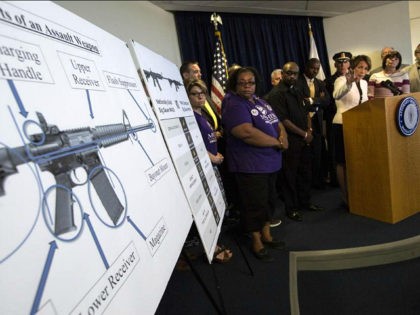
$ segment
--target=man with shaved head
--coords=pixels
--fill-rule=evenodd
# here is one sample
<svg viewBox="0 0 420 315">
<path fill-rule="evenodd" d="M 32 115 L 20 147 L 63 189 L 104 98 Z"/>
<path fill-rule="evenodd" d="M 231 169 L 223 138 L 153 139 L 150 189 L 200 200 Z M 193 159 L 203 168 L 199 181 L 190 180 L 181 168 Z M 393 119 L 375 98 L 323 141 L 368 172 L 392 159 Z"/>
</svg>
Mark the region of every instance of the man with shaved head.
<svg viewBox="0 0 420 315">
<path fill-rule="evenodd" d="M 309 114 L 310 104 L 302 90 L 302 87 L 298 85 L 299 67 L 295 62 L 287 62 L 283 67 L 283 79 L 271 94 L 268 99 L 268 101 L 287 130 L 289 137 L 289 148 L 284 152 L 283 159 L 283 167 L 280 177 L 280 184 L 285 206 L 286 213 L 289 218 L 296 221 L 302 221 L 302 216 L 299 210 L 314 210 L 318 207 L 310 203 L 311 175 L 311 149 L 310 144 L 313 138 Z"/>
</svg>

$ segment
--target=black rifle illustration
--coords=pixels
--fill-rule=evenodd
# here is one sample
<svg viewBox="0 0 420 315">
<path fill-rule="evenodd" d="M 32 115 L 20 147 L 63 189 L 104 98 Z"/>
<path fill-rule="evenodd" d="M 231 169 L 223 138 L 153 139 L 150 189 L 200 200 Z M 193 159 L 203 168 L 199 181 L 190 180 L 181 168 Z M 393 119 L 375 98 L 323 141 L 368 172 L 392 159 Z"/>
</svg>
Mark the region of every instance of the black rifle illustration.
<svg viewBox="0 0 420 315">
<path fill-rule="evenodd" d="M 43 133 L 36 134 L 29 136 L 31 142 L 20 147 L 12 148 L 0 148 L 0 196 L 5 195 L 4 182 L 7 176 L 17 173 L 17 166 L 31 162 L 36 163 L 42 171 L 49 171 L 54 175 L 58 189 L 56 195 L 54 233 L 60 235 L 75 229 L 73 210 L 73 199 L 71 195 L 72 188 L 85 183 L 75 183 L 70 176 L 79 168 L 83 167 L 88 174 L 92 173 L 90 179 L 102 203 L 112 222 L 116 225 L 124 209 L 105 172 L 98 153 L 99 148 L 108 147 L 127 140 L 132 135 L 140 131 L 153 128 L 153 123 L 132 127 L 127 124 L 114 124 L 97 126 L 93 128 L 87 127 L 61 131 L 54 125 L 48 125 L 43 115 L 37 111 L 38 119 Z"/>
<path fill-rule="evenodd" d="M 166 78 L 168 81 L 171 87 L 172 87 L 173 83 L 176 89 L 177 92 L 179 88 L 179 87 L 183 85 L 179 82 L 179 81 L 167 78 Z"/>
<path fill-rule="evenodd" d="M 163 80 L 164 79 L 168 81 L 171 87 L 172 87 L 173 84 L 178 92 L 179 87 L 184 85 L 182 83 L 174 79 L 164 77 L 163 75 L 152 71 L 153 70 L 147 71 L 149 70 L 143 70 L 145 74 L 147 82 L 151 76 L 152 80 L 153 79 L 154 86 L 156 87 L 156 83 L 159 88 L 160 91 L 162 91 L 162 89 L 160 85 L 159 80 Z"/>
</svg>

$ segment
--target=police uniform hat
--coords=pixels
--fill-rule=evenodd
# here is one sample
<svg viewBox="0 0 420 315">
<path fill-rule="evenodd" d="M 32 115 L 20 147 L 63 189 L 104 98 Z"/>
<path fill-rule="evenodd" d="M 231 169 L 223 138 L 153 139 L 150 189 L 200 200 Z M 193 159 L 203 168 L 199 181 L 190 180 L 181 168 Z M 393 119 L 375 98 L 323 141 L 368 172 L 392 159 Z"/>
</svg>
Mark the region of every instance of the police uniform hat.
<svg viewBox="0 0 420 315">
<path fill-rule="evenodd" d="M 350 52 L 346 52 L 342 51 L 344 52 L 340 52 L 336 53 L 333 57 L 333 60 L 337 62 L 342 61 L 348 61 L 352 58 L 352 54 Z"/>
</svg>

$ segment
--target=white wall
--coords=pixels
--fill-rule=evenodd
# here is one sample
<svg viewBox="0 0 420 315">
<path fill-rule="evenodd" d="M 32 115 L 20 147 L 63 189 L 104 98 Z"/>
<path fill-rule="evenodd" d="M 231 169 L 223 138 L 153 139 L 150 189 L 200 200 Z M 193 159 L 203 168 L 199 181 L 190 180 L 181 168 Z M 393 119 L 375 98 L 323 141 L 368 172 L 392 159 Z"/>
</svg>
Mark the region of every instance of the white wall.
<svg viewBox="0 0 420 315">
<path fill-rule="evenodd" d="M 58 5 L 72 12 L 126 42 L 130 39 L 134 40 L 163 56 L 177 65 L 181 64 L 180 50 L 178 43 L 174 15 L 156 6 L 148 1 L 53 1 Z"/>
<path fill-rule="evenodd" d="M 402 53 L 403 63 L 409 64 L 414 62 L 413 51 L 420 41 L 420 1 L 398 1 L 393 3 L 375 8 L 360 11 L 336 17 L 324 19 L 324 28 L 328 54 L 330 58 L 331 71 L 335 71 L 331 57 L 337 52 L 344 50 L 349 51 L 353 54 L 368 54 L 372 59 L 372 69 L 381 65 L 380 56 L 380 50 L 385 46 L 393 46 Z M 55 1 L 55 3 L 67 9 L 125 41 L 132 39 L 160 54 L 177 65 L 181 65 L 181 59 L 174 17 L 172 13 L 167 12 L 147 1 Z"/>
<path fill-rule="evenodd" d="M 331 71 L 334 72 L 334 67 L 332 57 L 336 52 L 343 51 L 349 51 L 354 55 L 365 54 L 372 58 L 372 69 L 381 66 L 380 52 L 383 47 L 387 46 L 391 46 L 398 50 L 402 56 L 402 60 L 404 64 L 411 64 L 413 61 L 413 51 L 411 43 L 410 18 L 409 15 L 409 5 L 408 1 L 398 1 L 390 4 L 331 18 L 324 19 L 324 28 L 328 54 L 330 58 L 330 63 Z"/>
<path fill-rule="evenodd" d="M 409 15 L 410 19 L 411 35 L 411 42 L 412 54 L 413 64 L 414 62 L 414 51 L 416 48 L 419 43 L 420 45 L 420 2 L 418 1 L 409 1 Z"/>
</svg>

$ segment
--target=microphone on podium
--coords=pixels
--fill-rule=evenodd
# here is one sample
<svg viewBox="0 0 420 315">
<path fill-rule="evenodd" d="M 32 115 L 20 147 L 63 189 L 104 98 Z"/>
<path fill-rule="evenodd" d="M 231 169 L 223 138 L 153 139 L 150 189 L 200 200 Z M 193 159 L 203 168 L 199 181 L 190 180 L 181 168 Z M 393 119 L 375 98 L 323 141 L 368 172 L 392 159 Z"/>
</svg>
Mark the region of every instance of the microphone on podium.
<svg viewBox="0 0 420 315">
<path fill-rule="evenodd" d="M 383 81 L 379 84 L 383 87 L 384 87 L 388 89 L 392 92 L 394 96 L 403 94 L 403 92 L 396 87 L 391 80 L 385 80 L 387 81 Z"/>
</svg>

